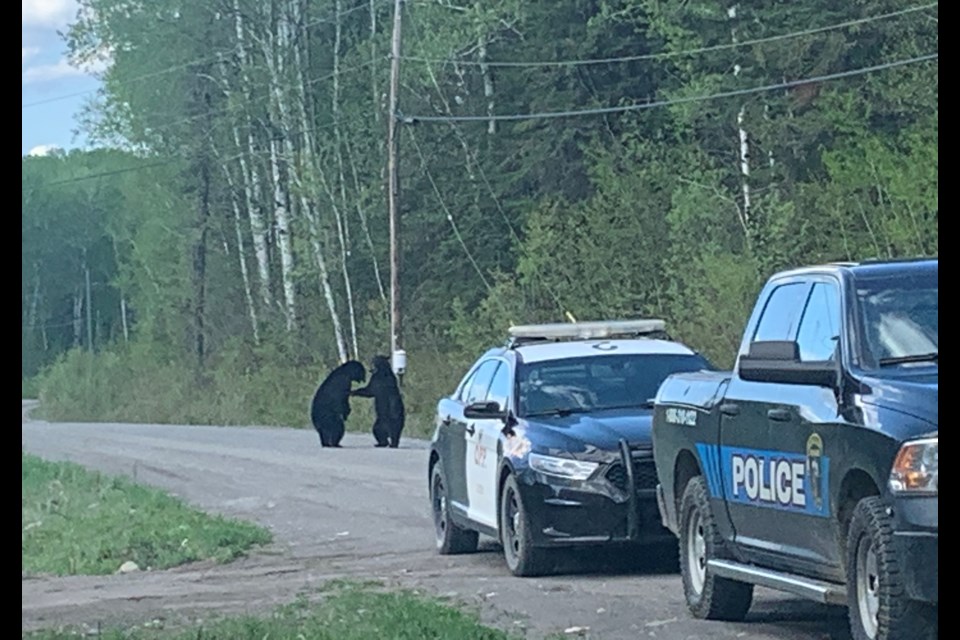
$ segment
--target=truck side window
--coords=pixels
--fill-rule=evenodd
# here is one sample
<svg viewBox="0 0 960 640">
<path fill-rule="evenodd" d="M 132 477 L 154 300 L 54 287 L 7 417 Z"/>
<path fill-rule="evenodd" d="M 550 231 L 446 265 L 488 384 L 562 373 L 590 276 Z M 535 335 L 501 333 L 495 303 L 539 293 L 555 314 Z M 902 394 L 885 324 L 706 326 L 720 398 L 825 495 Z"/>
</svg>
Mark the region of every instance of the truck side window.
<svg viewBox="0 0 960 640">
<path fill-rule="evenodd" d="M 839 293 L 836 286 L 830 283 L 816 283 L 812 288 L 800 326 L 797 339 L 801 361 L 826 361 L 836 357 L 839 338 L 840 323 Z"/>
<path fill-rule="evenodd" d="M 810 282 L 796 282 L 782 285 L 776 288 L 768 299 L 754 335 L 752 341 L 787 341 L 795 339 L 799 322 L 810 287 Z"/>
</svg>

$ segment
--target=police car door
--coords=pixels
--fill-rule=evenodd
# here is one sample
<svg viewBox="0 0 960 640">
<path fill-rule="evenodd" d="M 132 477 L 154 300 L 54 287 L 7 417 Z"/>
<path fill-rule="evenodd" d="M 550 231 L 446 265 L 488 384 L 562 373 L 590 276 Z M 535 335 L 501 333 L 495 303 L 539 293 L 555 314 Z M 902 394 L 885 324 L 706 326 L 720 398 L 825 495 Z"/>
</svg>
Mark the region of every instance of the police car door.
<svg viewBox="0 0 960 640">
<path fill-rule="evenodd" d="M 471 519 L 494 528 L 497 526 L 497 473 L 500 456 L 499 444 L 504 423 L 501 419 L 474 420 L 476 431 L 468 442 L 467 474 L 471 509 Z M 509 407 L 513 377 L 510 365 L 502 360 L 492 380 L 484 401 L 497 403 L 502 411 Z M 472 459 L 469 454 L 472 446 Z"/>
<path fill-rule="evenodd" d="M 466 452 L 464 463 L 464 474 L 467 492 L 467 514 L 470 520 L 496 528 L 496 509 L 490 512 L 489 507 L 492 492 L 495 505 L 495 484 L 491 487 L 483 472 L 490 467 L 486 460 L 488 453 L 487 448 L 491 441 L 484 431 L 489 431 L 488 423 L 496 421 L 465 418 L 465 428 L 463 432 Z M 479 366 L 465 401 L 465 406 L 486 400 L 494 375 L 501 363 L 498 359 L 488 359 Z M 496 468 L 496 440 L 492 440 L 493 450 L 490 456 L 493 460 L 492 467 Z"/>
</svg>

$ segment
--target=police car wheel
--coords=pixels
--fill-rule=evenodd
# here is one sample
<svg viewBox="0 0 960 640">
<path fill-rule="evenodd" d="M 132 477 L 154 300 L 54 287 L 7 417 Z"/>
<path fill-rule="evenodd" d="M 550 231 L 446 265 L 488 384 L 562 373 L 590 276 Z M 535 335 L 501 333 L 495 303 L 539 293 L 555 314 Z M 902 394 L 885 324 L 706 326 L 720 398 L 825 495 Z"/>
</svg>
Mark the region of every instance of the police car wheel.
<svg viewBox="0 0 960 640">
<path fill-rule="evenodd" d="M 432 510 L 435 529 L 435 541 L 438 552 L 442 555 L 448 555 L 475 552 L 478 545 L 478 532 L 459 528 L 452 520 L 449 511 L 446 484 L 440 461 L 434 465 L 431 474 L 430 493 Z"/>
<path fill-rule="evenodd" d="M 888 640 L 936 638 L 938 634 L 936 614 L 930 608 L 909 599 L 901 582 L 893 537 L 892 519 L 879 497 L 869 497 L 860 501 L 854 511 L 848 533 L 846 553 L 848 604 L 851 632 L 855 640 Z"/>
<path fill-rule="evenodd" d="M 506 480 L 501 494 L 500 509 L 500 535 L 507 566 L 513 575 L 523 577 L 540 576 L 546 574 L 551 568 L 548 556 L 548 550 L 534 547 L 531 540 L 531 526 L 528 514 L 524 507 L 518 484 L 512 474 Z"/>
<path fill-rule="evenodd" d="M 718 531 L 710 508 L 707 490 L 704 480 L 700 475 L 690 480 L 686 487 L 681 501 L 679 550 L 682 580 L 688 608 L 695 617 L 703 619 L 735 621 L 743 620 L 752 603 L 753 585 L 715 576 L 708 565 L 709 560 L 718 558 L 723 546 L 723 541 Z"/>
</svg>

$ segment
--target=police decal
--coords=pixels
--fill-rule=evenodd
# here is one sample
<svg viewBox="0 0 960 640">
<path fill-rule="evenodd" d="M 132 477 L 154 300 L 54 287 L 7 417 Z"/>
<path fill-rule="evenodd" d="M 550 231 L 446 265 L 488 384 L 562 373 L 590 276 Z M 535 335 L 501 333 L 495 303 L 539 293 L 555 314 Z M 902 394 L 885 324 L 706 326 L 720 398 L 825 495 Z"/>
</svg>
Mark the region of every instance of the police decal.
<svg viewBox="0 0 960 640">
<path fill-rule="evenodd" d="M 806 455 L 792 452 L 748 449 L 733 447 L 720 447 L 720 457 L 723 492 L 728 501 L 759 507 L 826 517 L 830 515 L 828 500 L 829 458 L 823 455 L 822 440 L 815 433 L 808 442 Z"/>
</svg>

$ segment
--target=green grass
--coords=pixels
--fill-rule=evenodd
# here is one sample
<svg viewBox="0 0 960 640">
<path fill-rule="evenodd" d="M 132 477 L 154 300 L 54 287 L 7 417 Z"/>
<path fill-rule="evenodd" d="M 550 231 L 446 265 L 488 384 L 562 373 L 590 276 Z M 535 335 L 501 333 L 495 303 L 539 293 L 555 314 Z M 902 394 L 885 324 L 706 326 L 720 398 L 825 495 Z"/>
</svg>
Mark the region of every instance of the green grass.
<svg viewBox="0 0 960 640">
<path fill-rule="evenodd" d="M 123 478 L 107 477 L 72 463 L 53 463 L 22 453 L 22 572 L 27 573 L 51 573 L 61 575 L 114 573 L 125 561 L 133 561 L 142 569 L 162 569 L 197 560 L 211 559 L 223 562 L 236 558 L 254 545 L 270 542 L 271 536 L 268 531 L 255 525 L 203 513 L 160 491 L 138 485 Z"/>
<path fill-rule="evenodd" d="M 143 640 L 150 639 L 191 640 L 361 640 L 511 640 L 507 633 L 481 625 L 475 615 L 408 591 L 387 592 L 365 585 L 339 583 L 331 588 L 320 602 L 312 604 L 303 599 L 264 617 L 246 616 L 222 619 L 201 627 L 173 630 L 146 628 L 104 631 L 101 637 L 105 640 Z M 74 631 L 45 631 L 23 637 L 33 640 L 58 640 L 78 637 Z"/>
</svg>

